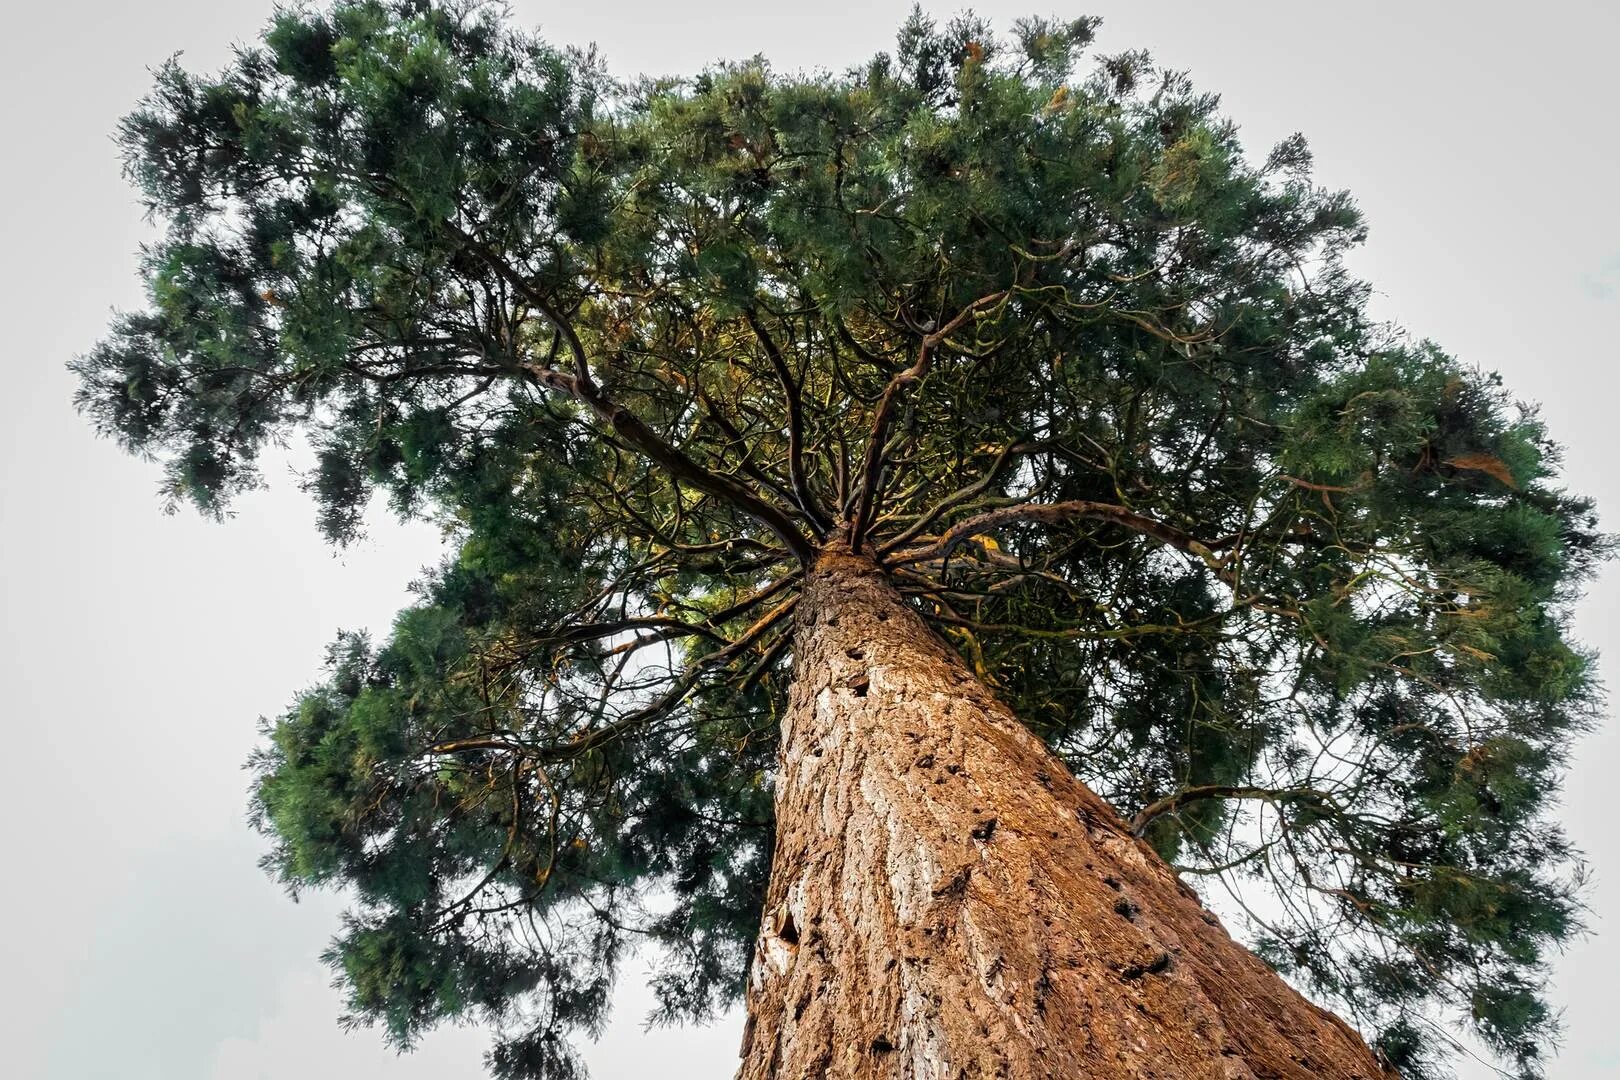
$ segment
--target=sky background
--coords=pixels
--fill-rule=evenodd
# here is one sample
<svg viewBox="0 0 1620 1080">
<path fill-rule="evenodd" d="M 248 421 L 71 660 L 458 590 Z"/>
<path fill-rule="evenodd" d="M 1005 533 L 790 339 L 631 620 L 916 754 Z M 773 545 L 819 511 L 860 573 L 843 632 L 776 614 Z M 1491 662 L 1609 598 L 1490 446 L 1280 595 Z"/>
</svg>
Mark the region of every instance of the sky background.
<svg viewBox="0 0 1620 1080">
<path fill-rule="evenodd" d="M 385 630 L 419 567 L 436 560 L 436 534 L 377 517 L 367 542 L 337 554 L 318 540 L 312 509 L 284 472 L 222 524 L 160 513 L 157 470 L 96 439 L 72 410 L 66 360 L 94 344 L 113 308 L 139 305 L 135 248 L 148 234 L 108 133 L 149 84 L 149 69 L 179 50 L 189 67 L 218 67 L 230 42 L 252 40 L 269 13 L 269 0 L 57 1 L 9 11 L 0 44 L 0 349 L 14 376 L 0 397 L 0 749 L 6 769 L 0 788 L 0 1039 L 8 1075 L 33 1080 L 313 1080 L 358 1076 L 478 1080 L 485 1037 L 474 1029 L 444 1032 L 397 1061 L 373 1032 L 341 1033 L 338 998 L 316 956 L 336 926 L 337 902 L 317 895 L 294 905 L 255 866 L 264 844 L 243 823 L 256 717 L 275 713 L 316 676 L 324 647 L 338 628 Z M 1142 47 L 1222 96 L 1254 158 L 1295 130 L 1310 138 L 1320 183 L 1353 191 L 1372 228 L 1351 266 L 1376 286 L 1375 310 L 1483 368 L 1500 370 L 1518 395 L 1541 403 L 1551 431 L 1566 447 L 1569 486 L 1598 498 L 1611 531 L 1620 526 L 1620 430 L 1615 329 L 1620 320 L 1620 214 L 1613 69 L 1620 5 L 1547 1 L 1535 4 L 1089 1 L 1055 13 L 1103 15 L 1102 51 Z M 598 42 L 618 74 L 691 72 L 713 59 L 766 53 L 779 69 L 841 68 L 888 47 L 910 1 L 514 3 L 514 18 L 560 43 Z M 1554 999 L 1566 1010 L 1566 1044 L 1549 1072 L 1560 1080 L 1620 1076 L 1612 974 L 1620 967 L 1620 838 L 1611 791 L 1620 770 L 1620 734 L 1611 718 L 1576 749 L 1564 816 L 1595 867 L 1591 937 L 1559 961 Z M 733 1071 L 740 1027 L 643 1033 L 647 997 L 631 965 L 612 1030 L 587 1054 L 597 1076 L 725 1077 Z M 1576 621 L 1581 638 L 1605 652 L 1604 681 L 1620 686 L 1620 573 L 1610 571 L 1592 590 Z M 1053 12 L 1051 0 L 974 5 L 1005 28 L 1016 15 Z M 1463 1080 L 1493 1075 L 1464 1061 Z"/>
</svg>

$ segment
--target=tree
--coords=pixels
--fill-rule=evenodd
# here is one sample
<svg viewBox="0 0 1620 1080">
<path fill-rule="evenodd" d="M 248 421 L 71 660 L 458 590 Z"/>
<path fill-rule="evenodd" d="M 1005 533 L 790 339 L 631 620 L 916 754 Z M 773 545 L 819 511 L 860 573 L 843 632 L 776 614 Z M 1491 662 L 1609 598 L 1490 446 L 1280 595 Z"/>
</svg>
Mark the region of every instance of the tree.
<svg viewBox="0 0 1620 1080">
<path fill-rule="evenodd" d="M 489 1065 L 501 1077 L 574 1076 L 569 1029 L 598 1030 L 625 950 L 659 951 L 661 1020 L 701 1019 L 745 993 L 744 1077 L 998 1075 L 1423 1076 L 1438 1065 L 1435 1014 L 1458 1014 L 1522 1076 L 1534 1076 L 1555 1022 L 1541 996 L 1544 954 L 1579 931 L 1579 862 L 1547 812 L 1568 744 L 1598 703 L 1587 657 L 1566 639 L 1565 612 L 1606 547 L 1588 502 L 1557 488 L 1557 448 L 1494 379 L 1372 320 L 1340 257 L 1363 233 L 1349 197 L 1315 187 L 1298 137 L 1251 165 L 1214 98 L 1131 52 L 1073 74 L 1096 22 L 1020 21 L 1004 42 L 976 19 L 907 21 L 895 52 L 842 75 L 782 76 L 755 60 L 676 81 L 613 82 L 593 55 L 549 47 L 477 4 L 341 0 L 329 10 L 286 10 L 218 76 L 168 66 L 120 132 L 130 171 L 166 232 L 145 254 L 150 300 L 76 363 L 83 407 L 103 431 L 164 462 L 169 498 L 222 514 L 269 442 L 307 436 L 319 459 L 306 481 L 333 541 L 351 538 L 373 493 L 443 524 L 460 543 L 380 646 L 352 634 L 334 644 L 328 676 L 266 729 L 254 800 L 281 881 L 348 889 L 354 905 L 329 954 L 358 1022 L 381 1022 L 401 1047 L 437 1022 L 480 1018 L 500 1031 Z M 1376 1050 L 1230 940 L 1181 877 L 1230 887 L 1260 958 L 1351 1017 Z"/>
</svg>

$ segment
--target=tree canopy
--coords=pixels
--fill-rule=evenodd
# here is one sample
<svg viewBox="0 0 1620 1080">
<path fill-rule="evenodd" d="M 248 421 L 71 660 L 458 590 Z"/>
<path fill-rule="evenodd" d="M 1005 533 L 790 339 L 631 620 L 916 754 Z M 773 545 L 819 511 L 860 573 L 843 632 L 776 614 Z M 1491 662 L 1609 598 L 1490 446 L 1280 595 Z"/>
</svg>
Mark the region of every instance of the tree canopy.
<svg viewBox="0 0 1620 1080">
<path fill-rule="evenodd" d="M 1134 51 L 1078 65 L 1097 21 L 1022 20 L 1001 38 L 979 19 L 910 17 L 893 52 L 842 74 L 784 74 L 755 59 L 681 79 L 614 81 L 594 54 L 543 43 L 483 4 L 342 0 L 284 11 L 222 73 L 201 75 L 170 62 L 119 132 L 130 172 L 164 234 L 144 252 L 149 301 L 76 362 L 81 406 L 104 432 L 163 463 L 167 496 L 219 514 L 277 440 L 307 437 L 319 458 L 306 482 L 333 541 L 351 539 L 371 498 L 443 523 L 460 544 L 381 643 L 340 637 L 325 678 L 267 726 L 253 799 L 281 881 L 347 889 L 353 906 L 329 953 L 357 1022 L 380 1022 L 402 1047 L 436 1023 L 477 1018 L 500 1031 L 489 1064 L 500 1077 L 574 1076 L 569 1030 L 599 1031 L 626 950 L 659 954 L 662 1020 L 705 1019 L 741 990 L 770 857 L 775 726 L 792 668 L 790 617 L 802 566 L 830 536 L 868 552 L 1020 717 L 1204 891 L 1229 886 L 1263 957 L 1353 1019 L 1409 1077 L 1439 1065 L 1447 1038 L 1432 1018 L 1461 1018 L 1521 1076 L 1535 1076 L 1555 1021 L 1543 997 L 1546 955 L 1579 929 L 1579 862 L 1549 814 L 1568 745 L 1597 705 L 1588 656 L 1567 639 L 1567 607 L 1606 546 L 1588 502 L 1558 487 L 1558 448 L 1494 378 L 1367 316 L 1367 289 L 1341 266 L 1365 228 L 1348 196 L 1315 186 L 1300 137 L 1251 162 L 1216 99 Z"/>
</svg>

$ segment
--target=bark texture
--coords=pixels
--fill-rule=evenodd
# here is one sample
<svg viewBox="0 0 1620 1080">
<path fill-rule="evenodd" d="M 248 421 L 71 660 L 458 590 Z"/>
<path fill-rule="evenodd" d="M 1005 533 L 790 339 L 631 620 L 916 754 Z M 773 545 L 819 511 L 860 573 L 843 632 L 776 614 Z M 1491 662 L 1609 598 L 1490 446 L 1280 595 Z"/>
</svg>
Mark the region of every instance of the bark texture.
<svg viewBox="0 0 1620 1080">
<path fill-rule="evenodd" d="M 765 921 L 752 965 L 739 1080 L 822 1078 L 1169 1078 L 1373 1080 L 1386 1075 L 1361 1038 L 1337 1017 L 1311 1004 L 1231 938 L 1174 873 L 1026 730 L 903 601 L 869 560 L 827 552 L 809 573 L 798 611 L 794 687 L 784 727 L 776 803 L 778 836 Z"/>
</svg>

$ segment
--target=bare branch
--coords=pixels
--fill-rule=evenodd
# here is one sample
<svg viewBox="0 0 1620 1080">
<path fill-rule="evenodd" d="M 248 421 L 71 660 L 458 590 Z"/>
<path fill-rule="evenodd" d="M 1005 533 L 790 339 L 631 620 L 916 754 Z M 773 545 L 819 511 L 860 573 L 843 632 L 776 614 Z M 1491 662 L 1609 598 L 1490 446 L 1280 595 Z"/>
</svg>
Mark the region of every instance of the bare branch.
<svg viewBox="0 0 1620 1080">
<path fill-rule="evenodd" d="M 744 312 L 749 325 L 763 346 L 781 383 L 787 408 L 789 425 L 789 471 L 797 503 L 819 535 L 825 536 L 831 527 L 808 483 L 803 460 L 803 412 L 800 387 L 789 368 L 780 350 L 752 308 Z"/>
<path fill-rule="evenodd" d="M 1130 824 L 1134 835 L 1142 836 L 1152 821 L 1166 814 L 1175 813 L 1188 803 L 1209 799 L 1257 799 L 1274 802 L 1301 802 L 1326 803 L 1332 801 L 1331 793 L 1309 788 L 1271 788 L 1236 785 L 1203 785 L 1185 789 L 1147 805 L 1134 816 Z"/>
<path fill-rule="evenodd" d="M 850 529 L 850 549 L 857 552 L 861 551 L 865 532 L 878 503 L 878 491 L 884 464 L 884 454 L 895 403 L 902 392 L 927 374 L 936 348 L 983 308 L 1003 302 L 1012 293 L 1009 288 L 976 299 L 944 325 L 924 335 L 918 349 L 917 358 L 911 366 L 891 377 L 877 404 L 861 470 L 859 494 Z"/>
<path fill-rule="evenodd" d="M 1082 500 L 1046 504 L 1023 504 L 990 510 L 954 525 L 932 543 L 903 552 L 893 561 L 900 564 L 923 562 L 948 555 L 954 547 L 967 539 L 1010 523 L 1027 521 L 1051 524 L 1076 519 L 1091 518 L 1109 521 L 1155 539 L 1171 547 L 1197 557 L 1225 581 L 1230 575 L 1227 558 L 1216 555 L 1210 547 L 1182 530 L 1119 505 Z"/>
</svg>

